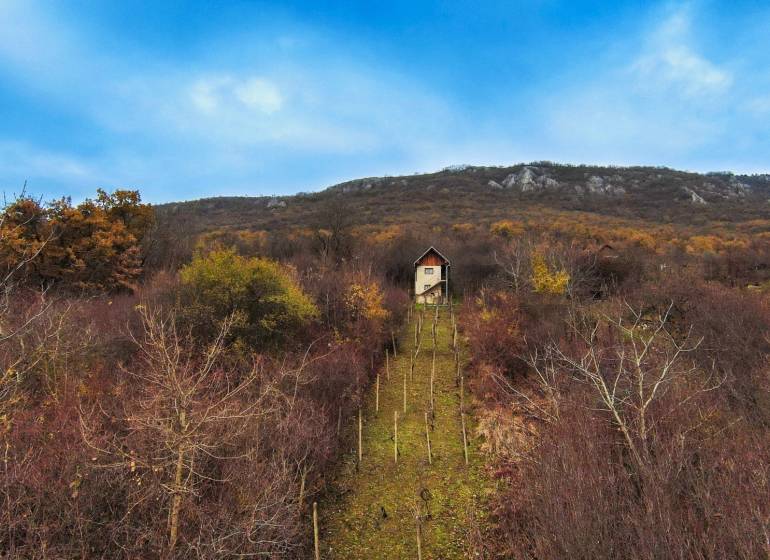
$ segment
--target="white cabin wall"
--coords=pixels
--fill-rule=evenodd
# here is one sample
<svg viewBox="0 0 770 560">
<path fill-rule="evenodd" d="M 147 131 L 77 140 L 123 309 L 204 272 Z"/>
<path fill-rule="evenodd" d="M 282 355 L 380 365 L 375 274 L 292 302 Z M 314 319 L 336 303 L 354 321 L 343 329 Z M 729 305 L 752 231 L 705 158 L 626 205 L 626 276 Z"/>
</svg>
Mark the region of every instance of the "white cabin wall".
<svg viewBox="0 0 770 560">
<path fill-rule="evenodd" d="M 418 294 L 424 291 L 424 285 L 429 284 L 432 286 L 439 282 L 441 278 L 441 266 L 437 266 L 417 266 L 415 270 L 415 294 Z M 425 268 L 432 268 L 434 272 L 432 274 L 425 274 Z"/>
</svg>

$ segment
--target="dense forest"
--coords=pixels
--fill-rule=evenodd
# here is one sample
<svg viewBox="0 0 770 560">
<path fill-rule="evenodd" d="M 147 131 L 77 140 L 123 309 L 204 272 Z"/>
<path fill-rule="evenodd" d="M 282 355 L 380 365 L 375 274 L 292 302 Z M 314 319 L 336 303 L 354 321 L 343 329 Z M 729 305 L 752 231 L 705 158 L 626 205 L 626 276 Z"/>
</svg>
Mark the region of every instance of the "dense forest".
<svg viewBox="0 0 770 560">
<path fill-rule="evenodd" d="M 35 558 L 308 558 L 314 545 L 308 504 L 322 500 L 352 444 L 347 430 L 386 359 L 385 352 L 409 320 L 413 260 L 432 244 L 452 260 L 451 284 L 459 332 L 471 355 L 464 372 L 488 475 L 497 481 L 483 538 L 471 544 L 476 558 L 760 558 L 768 556 L 770 473 L 770 193 L 766 176 L 702 175 L 650 168 L 586 168 L 539 163 L 508 168 L 459 168 L 423 176 L 359 180 L 315 194 L 263 199 L 218 199 L 151 207 L 134 191 L 100 192 L 76 206 L 66 199 L 45 203 L 24 195 L 4 206 L 0 226 L 0 432 L 2 439 L 0 550 L 8 557 Z"/>
</svg>

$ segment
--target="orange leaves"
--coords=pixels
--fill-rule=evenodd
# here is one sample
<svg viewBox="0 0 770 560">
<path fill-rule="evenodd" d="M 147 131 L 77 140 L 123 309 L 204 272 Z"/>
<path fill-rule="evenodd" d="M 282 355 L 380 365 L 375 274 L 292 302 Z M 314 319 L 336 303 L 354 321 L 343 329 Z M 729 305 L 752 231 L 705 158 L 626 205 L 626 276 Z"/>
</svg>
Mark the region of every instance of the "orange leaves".
<svg viewBox="0 0 770 560">
<path fill-rule="evenodd" d="M 367 239 L 370 243 L 376 245 L 392 243 L 393 241 L 403 235 L 402 227 L 398 225 L 391 225 L 372 233 Z"/>
<path fill-rule="evenodd" d="M 359 281 L 353 283 L 348 287 L 345 299 L 345 303 L 348 310 L 354 319 L 362 318 L 368 320 L 384 320 L 388 318 L 388 312 L 383 305 L 383 295 L 379 285 L 375 282 Z"/>
<path fill-rule="evenodd" d="M 746 249 L 749 243 L 746 240 L 734 238 L 724 238 L 713 235 L 697 235 L 689 238 L 686 243 L 685 248 L 688 253 L 696 255 L 708 253 L 714 254 Z"/>
<path fill-rule="evenodd" d="M 68 199 L 61 199 L 43 207 L 30 198 L 18 199 L 4 208 L 0 230 L 0 265 L 6 272 L 22 266 L 25 279 L 36 284 L 66 283 L 70 288 L 89 291 L 110 291 L 132 289 L 141 271 L 141 258 L 139 246 L 154 217 L 152 207 L 141 202 L 137 191 L 120 191 L 110 194 L 100 190 L 96 201 L 88 200 L 73 207 Z"/>
</svg>

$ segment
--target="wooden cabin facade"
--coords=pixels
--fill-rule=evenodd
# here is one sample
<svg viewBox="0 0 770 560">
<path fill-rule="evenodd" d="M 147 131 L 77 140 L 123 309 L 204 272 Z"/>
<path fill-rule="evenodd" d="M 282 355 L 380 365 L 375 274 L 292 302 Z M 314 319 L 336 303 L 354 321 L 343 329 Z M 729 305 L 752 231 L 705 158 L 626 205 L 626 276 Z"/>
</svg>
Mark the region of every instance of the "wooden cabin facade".
<svg viewBox="0 0 770 560">
<path fill-rule="evenodd" d="M 429 304 L 446 304 L 449 300 L 449 272 L 451 264 L 449 260 L 431 245 L 414 263 L 415 271 L 415 282 L 414 287 L 416 303 Z"/>
</svg>

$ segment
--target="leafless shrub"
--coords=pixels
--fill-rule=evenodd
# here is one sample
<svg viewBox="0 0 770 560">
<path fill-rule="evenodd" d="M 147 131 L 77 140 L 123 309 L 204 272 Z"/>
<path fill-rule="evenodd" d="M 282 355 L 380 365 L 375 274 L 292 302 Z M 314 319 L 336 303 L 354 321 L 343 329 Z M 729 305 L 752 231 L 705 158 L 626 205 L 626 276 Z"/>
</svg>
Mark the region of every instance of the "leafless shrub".
<svg viewBox="0 0 770 560">
<path fill-rule="evenodd" d="M 132 524 L 123 519 L 115 529 L 130 534 L 116 537 L 121 542 L 127 537 L 142 550 L 183 557 L 196 550 L 198 554 L 266 553 L 292 548 L 291 531 L 275 525 L 277 518 L 289 516 L 274 509 L 296 509 L 296 499 L 286 490 L 296 473 L 285 466 L 271 472 L 272 484 L 282 487 L 278 493 L 273 486 L 256 483 L 252 475 L 245 475 L 245 466 L 261 458 L 260 445 L 264 423 L 275 416 L 293 397 L 285 386 L 295 384 L 300 370 L 284 369 L 277 374 L 264 371 L 265 364 L 258 359 L 246 370 L 231 370 L 222 366 L 230 321 L 225 321 L 219 334 L 208 348 L 195 348 L 191 339 L 179 333 L 172 315 L 141 306 L 142 330 L 134 339 L 140 358 L 134 365 L 122 369 L 132 380 L 134 395 L 111 413 L 98 401 L 83 411 L 81 423 L 84 438 L 98 458 L 92 468 L 111 470 L 128 481 L 126 515 L 135 519 Z M 218 502 L 217 495 L 236 482 L 247 509 L 237 506 L 232 514 L 223 510 L 212 518 L 210 504 Z M 270 510 L 270 522 L 261 519 L 261 512 Z M 232 516 L 239 518 L 235 524 L 223 523 Z"/>
<path fill-rule="evenodd" d="M 498 511 L 506 553 L 519 557 L 632 558 L 686 557 L 691 558 L 754 558 L 766 555 L 770 509 L 761 497 L 768 491 L 768 433 L 748 428 L 747 424 L 729 413 L 724 404 L 724 377 L 698 369 L 695 357 L 703 338 L 692 336 L 693 329 L 672 329 L 671 304 L 655 317 L 629 307 L 619 317 L 575 320 L 571 342 L 554 343 L 529 358 L 538 391 L 519 390 L 511 395 L 537 412 L 542 421 L 530 453 L 517 455 L 517 467 L 510 472 L 512 487 Z"/>
</svg>

